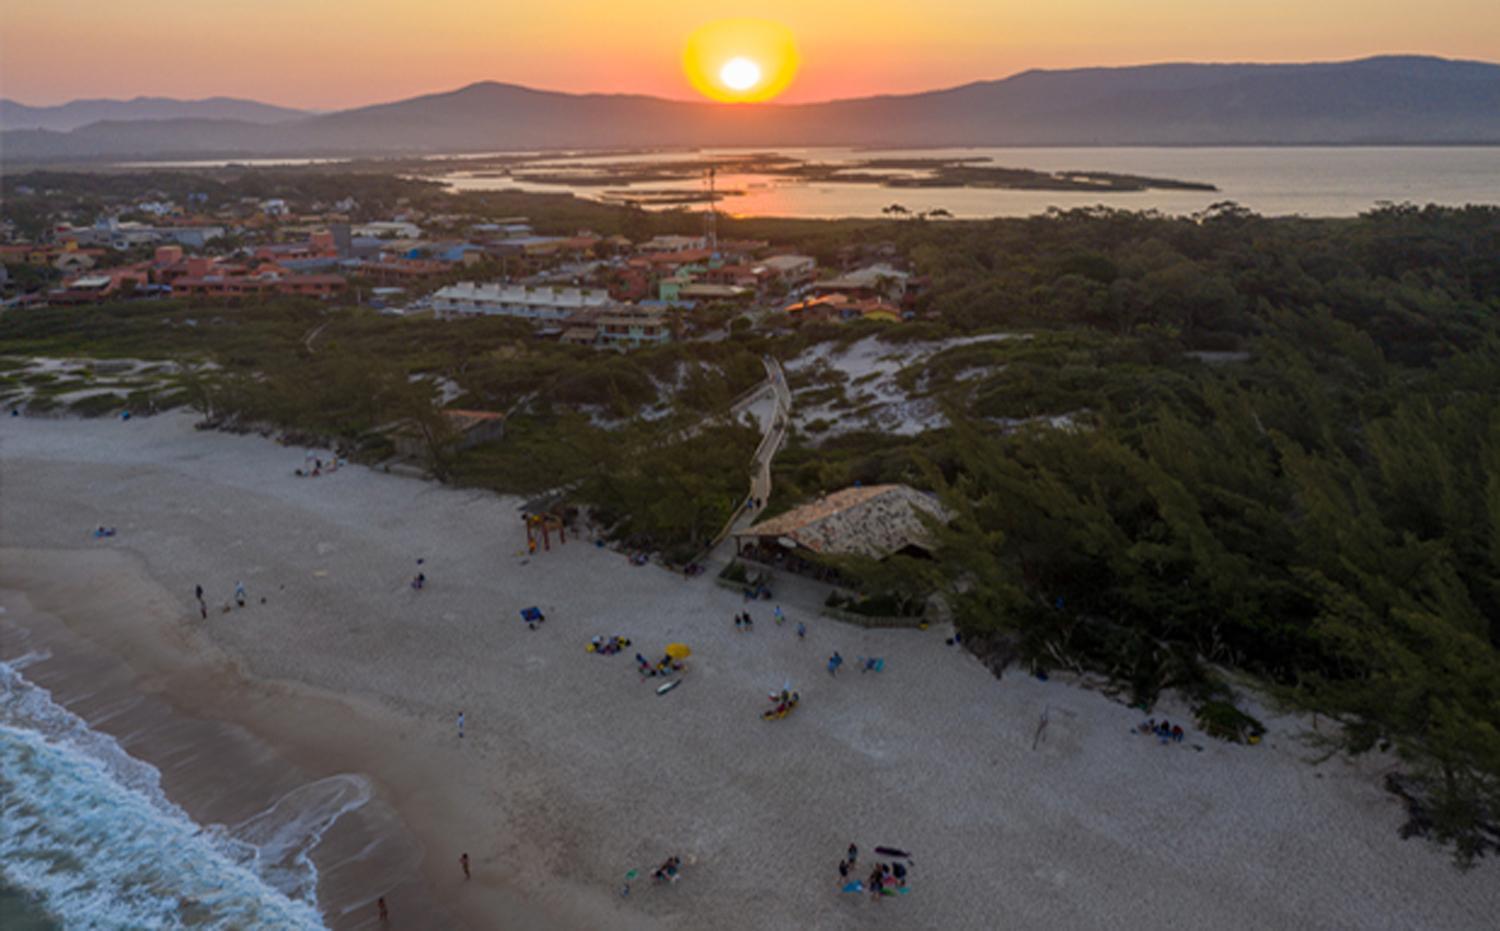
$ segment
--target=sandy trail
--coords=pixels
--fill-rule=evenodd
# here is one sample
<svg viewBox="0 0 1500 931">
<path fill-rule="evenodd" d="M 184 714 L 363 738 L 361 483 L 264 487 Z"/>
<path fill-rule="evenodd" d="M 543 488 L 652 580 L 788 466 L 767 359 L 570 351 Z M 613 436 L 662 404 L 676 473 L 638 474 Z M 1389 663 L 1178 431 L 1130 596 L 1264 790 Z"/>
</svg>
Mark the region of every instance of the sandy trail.
<svg viewBox="0 0 1500 931">
<path fill-rule="evenodd" d="M 779 928 L 1483 928 L 1500 912 L 1500 874 L 1493 862 L 1461 875 L 1431 846 L 1397 839 L 1400 806 L 1379 789 L 1373 763 L 1310 765 L 1289 720 L 1274 717 L 1268 743 L 1252 749 L 1191 737 L 1177 748 L 1130 734 L 1137 713 L 1080 688 L 1013 675 L 1000 682 L 935 631 L 866 631 L 796 614 L 779 629 L 762 603 L 754 633 L 737 633 L 730 619 L 742 602 L 707 579 L 684 579 L 576 541 L 528 560 L 515 501 L 349 468 L 315 480 L 291 477 L 303 454 L 259 438 L 195 432 L 184 415 L 126 421 L 0 421 L 0 546 L 30 550 L 121 550 L 137 581 L 115 564 L 116 584 L 159 586 L 165 605 L 128 637 L 181 640 L 186 630 L 246 673 L 214 711 L 233 718 L 235 689 L 255 691 L 262 737 L 297 749 L 324 742 L 328 750 L 299 760 L 314 777 L 355 769 L 373 777 L 425 847 L 430 886 L 474 927 L 500 926 L 505 914 L 485 890 L 503 889 L 570 927 Z M 836 893 L 836 864 L 851 839 L 867 852 L 889 843 L 915 852 L 912 894 L 882 901 Z M 648 658 L 678 639 L 695 650 L 686 684 L 663 698 L 637 676 L 631 656 L 597 657 L 583 651 L 591 635 L 625 633 Z M 674 852 L 688 861 L 683 881 L 667 889 L 640 882 L 627 900 L 614 895 L 625 869 L 647 870 Z M 228 600 L 238 579 L 247 583 L 252 607 L 198 621 L 192 586 L 204 584 L 211 604 Z M 831 651 L 887 658 L 884 674 L 828 676 L 823 663 Z M 761 722 L 766 692 L 790 678 L 803 705 L 783 722 Z M 548 614 L 543 629 L 528 632 L 516 612 L 535 603 Z M 454 875 L 460 849 L 474 856 L 477 880 L 465 886 Z M 59 610 L 82 634 L 108 639 L 97 615 L 76 619 Z M 298 715 L 313 699 L 339 702 L 338 716 Z M 431 584 L 423 593 L 408 588 L 420 557 Z M 87 532 L 102 522 L 119 528 L 116 538 L 94 542 Z M 1050 716 L 1045 742 L 1031 749 L 1042 712 Z M 452 724 L 462 708 L 469 734 L 460 745 Z M 76 560 L 81 585 L 99 566 Z M 797 619 L 809 623 L 806 643 L 792 632 Z M 290 720 L 275 725 L 278 695 Z"/>
</svg>

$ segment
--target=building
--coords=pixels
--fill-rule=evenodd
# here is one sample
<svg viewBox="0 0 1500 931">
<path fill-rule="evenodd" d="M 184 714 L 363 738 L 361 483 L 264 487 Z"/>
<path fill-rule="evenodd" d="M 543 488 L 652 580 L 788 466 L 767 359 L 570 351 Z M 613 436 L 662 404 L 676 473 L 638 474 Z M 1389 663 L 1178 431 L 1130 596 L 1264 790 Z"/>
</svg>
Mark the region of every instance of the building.
<svg viewBox="0 0 1500 931">
<path fill-rule="evenodd" d="M 420 237 L 422 233 L 421 228 L 413 223 L 402 221 L 376 221 L 355 226 L 352 230 L 353 236 L 362 237 L 370 237 L 382 239 L 415 239 Z"/>
<path fill-rule="evenodd" d="M 64 305 L 102 302 L 110 299 L 150 295 L 157 292 L 149 282 L 148 273 L 128 267 L 87 273 L 66 281 L 62 287 L 48 292 L 47 299 L 51 305 Z"/>
<path fill-rule="evenodd" d="M 255 258 L 275 261 L 290 260 L 304 260 L 320 258 L 337 258 L 338 252 L 333 233 L 329 231 L 315 232 L 306 240 L 299 242 L 277 243 L 257 247 L 254 253 Z"/>
<path fill-rule="evenodd" d="M 622 307 L 602 313 L 595 319 L 596 341 L 599 345 L 618 348 L 636 348 L 646 345 L 659 345 L 669 342 L 672 337 L 672 322 L 669 315 L 661 310 L 632 307 Z"/>
<path fill-rule="evenodd" d="M 173 296 L 213 298 L 257 298 L 275 295 L 306 296 L 327 299 L 342 292 L 348 283 L 340 274 L 279 275 L 271 272 L 251 275 L 213 274 L 201 276 L 188 275 L 176 279 L 171 286 Z"/>
<path fill-rule="evenodd" d="M 775 255 L 760 261 L 758 265 L 765 268 L 778 279 L 790 286 L 795 286 L 811 281 L 816 274 L 817 264 L 814 258 L 801 255 Z"/>
<path fill-rule="evenodd" d="M 880 298 L 855 299 L 844 293 L 830 293 L 807 298 L 787 306 L 783 309 L 791 323 L 795 325 L 818 322 L 846 322 L 856 320 L 891 323 L 900 322 L 906 315 L 901 309 Z"/>
<path fill-rule="evenodd" d="M 930 555 L 932 541 L 924 517 L 946 522 L 946 514 L 935 498 L 902 484 L 885 484 L 845 488 L 734 533 L 738 553 L 748 558 L 779 565 L 814 561 L 821 556 L 859 556 L 880 559 L 899 553 Z"/>
<path fill-rule="evenodd" d="M 695 250 L 707 253 L 707 243 L 704 237 L 700 236 L 666 235 L 659 235 L 640 244 L 638 251 L 644 253 L 663 253 L 680 252 L 688 250 Z"/>
<path fill-rule="evenodd" d="M 456 268 L 454 263 L 432 259 L 404 258 L 383 255 L 377 259 L 361 263 L 356 270 L 362 275 L 380 284 L 394 284 L 411 283 L 444 275 Z"/>
<path fill-rule="evenodd" d="M 606 307 L 612 302 L 606 290 L 570 287 L 535 287 L 509 284 L 461 282 L 441 289 L 431 295 L 431 302 L 435 315 L 440 319 L 468 316 L 506 316 L 545 321 L 561 321 L 581 311 Z"/>
<path fill-rule="evenodd" d="M 812 282 L 808 288 L 814 294 L 843 293 L 855 298 L 902 298 L 905 294 L 910 275 L 890 265 L 882 263 L 864 267 L 833 278 Z"/>
</svg>

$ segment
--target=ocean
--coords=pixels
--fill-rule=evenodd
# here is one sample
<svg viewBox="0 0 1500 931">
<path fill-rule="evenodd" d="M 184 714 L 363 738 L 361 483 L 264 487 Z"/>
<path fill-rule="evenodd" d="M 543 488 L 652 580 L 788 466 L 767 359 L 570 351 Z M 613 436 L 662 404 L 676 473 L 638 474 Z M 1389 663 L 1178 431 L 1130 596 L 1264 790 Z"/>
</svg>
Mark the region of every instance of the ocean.
<svg viewBox="0 0 1500 931">
<path fill-rule="evenodd" d="M 340 775 L 317 781 L 290 793 L 258 815 L 232 825 L 199 825 L 165 795 L 158 770 L 126 753 L 117 740 L 94 729 L 25 676 L 26 667 L 49 656 L 33 653 L 0 663 L 0 925 L 8 931 L 60 928 L 248 928 L 311 929 L 326 926 L 317 904 L 318 872 L 310 856 L 323 834 L 343 814 L 365 805 L 372 789 L 360 776 Z"/>
</svg>

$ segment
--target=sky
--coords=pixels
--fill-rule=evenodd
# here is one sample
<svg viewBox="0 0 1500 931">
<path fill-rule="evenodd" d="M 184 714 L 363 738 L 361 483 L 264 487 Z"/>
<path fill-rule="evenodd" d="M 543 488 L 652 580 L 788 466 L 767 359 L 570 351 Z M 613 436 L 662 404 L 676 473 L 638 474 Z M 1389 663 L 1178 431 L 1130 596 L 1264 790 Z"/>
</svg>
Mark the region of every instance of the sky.
<svg viewBox="0 0 1500 931">
<path fill-rule="evenodd" d="M 780 100 L 792 102 L 923 90 L 1003 77 L 1027 69 L 1139 64 L 1163 61 L 1284 61 L 1337 60 L 1397 52 L 1500 61 L 1500 1 L 1487 0 L 919 0 L 376 0 L 3 0 L 0 4 L 0 95 L 38 106 L 84 97 L 235 96 L 298 107 L 331 109 L 393 100 L 492 79 L 553 90 L 645 93 L 690 100 L 696 96 L 681 67 L 682 46 L 693 29 L 716 19 L 751 16 L 783 23 L 795 34 L 802 60 L 801 72 Z"/>
</svg>

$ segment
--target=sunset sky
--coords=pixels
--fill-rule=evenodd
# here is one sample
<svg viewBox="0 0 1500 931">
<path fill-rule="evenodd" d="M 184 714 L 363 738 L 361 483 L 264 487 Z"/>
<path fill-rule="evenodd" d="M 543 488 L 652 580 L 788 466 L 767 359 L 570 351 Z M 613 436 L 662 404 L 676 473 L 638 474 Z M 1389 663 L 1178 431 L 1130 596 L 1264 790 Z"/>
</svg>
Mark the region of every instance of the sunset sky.
<svg viewBox="0 0 1500 931">
<path fill-rule="evenodd" d="M 639 92 L 686 99 L 697 96 L 681 69 L 682 46 L 691 30 L 712 20 L 746 15 L 772 20 L 790 27 L 801 50 L 802 68 L 781 100 L 798 101 L 928 89 L 1005 76 L 1021 70 L 1166 61 L 1288 61 L 1340 59 L 1395 52 L 1500 60 L 1500 3 L 1495 0 L 1255 0 L 1047 0 L 760 0 L 526 0 L 68 0 L 5 0 L 0 5 L 0 94 L 30 104 L 53 104 L 80 97 L 230 95 L 311 108 L 345 107 L 444 90 L 487 79 L 567 91 Z"/>
</svg>

